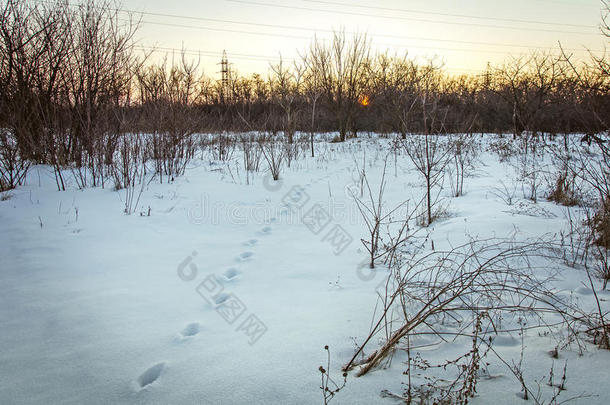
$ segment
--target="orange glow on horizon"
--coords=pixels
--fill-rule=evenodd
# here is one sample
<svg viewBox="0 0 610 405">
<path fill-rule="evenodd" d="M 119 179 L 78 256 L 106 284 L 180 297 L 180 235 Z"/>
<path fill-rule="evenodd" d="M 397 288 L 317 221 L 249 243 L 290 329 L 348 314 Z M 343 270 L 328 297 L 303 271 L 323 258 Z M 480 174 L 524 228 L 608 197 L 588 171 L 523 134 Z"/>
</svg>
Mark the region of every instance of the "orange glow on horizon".
<svg viewBox="0 0 610 405">
<path fill-rule="evenodd" d="M 359 97 L 359 100 L 358 100 L 361 105 L 366 107 L 367 106 L 371 103 L 370 102 L 369 96 L 365 95 L 363 95 Z"/>
</svg>

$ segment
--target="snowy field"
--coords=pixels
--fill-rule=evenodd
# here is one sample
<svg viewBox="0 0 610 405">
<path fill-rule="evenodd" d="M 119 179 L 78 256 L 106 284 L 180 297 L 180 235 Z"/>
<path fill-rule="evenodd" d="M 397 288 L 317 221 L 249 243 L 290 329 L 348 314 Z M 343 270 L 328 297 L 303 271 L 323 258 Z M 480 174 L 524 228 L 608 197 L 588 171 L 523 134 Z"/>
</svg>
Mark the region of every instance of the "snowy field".
<svg viewBox="0 0 610 405">
<path fill-rule="evenodd" d="M 262 162 L 260 172 L 245 173 L 239 149 L 229 161 L 215 161 L 204 151 L 189 163 L 185 174 L 166 185 L 153 180 L 144 189 L 134 214 L 124 215 L 124 190 L 114 191 L 111 187 L 80 190 L 74 185 L 58 193 L 51 168 L 39 165 L 30 170 L 27 184 L 5 194 L 0 202 L 0 252 L 0 404 L 323 404 L 319 366 L 327 367 L 326 344 L 331 352 L 330 376 L 341 383 L 341 370 L 365 339 L 378 313 L 375 309 L 388 272 L 381 261 L 374 271 L 367 269 L 367 253 L 360 239 L 368 235 L 353 195 L 360 192 L 359 174 L 364 170 L 373 190 L 378 188 L 385 163 L 387 184 L 383 198 L 388 209 L 408 200 L 411 208 L 425 195 L 422 179 L 405 153 L 389 154 L 391 140 L 365 137 L 342 143 L 316 142 L 316 158 L 307 151 L 282 169 L 279 182 L 272 181 Z M 435 189 L 441 216 L 417 234 L 423 251 L 450 249 L 474 239 L 498 238 L 519 241 L 555 236 L 568 229 L 568 209 L 545 199 L 554 169 L 552 155 L 544 153 L 539 163 L 537 202 L 532 202 L 529 187 L 519 176 L 518 155 L 502 161 L 489 145 L 509 140 L 490 135 L 476 138 L 478 157 L 464 178 L 464 196 L 452 197 L 452 174 L 447 171 L 442 188 Z M 571 403 L 607 403 L 610 354 L 583 338 L 580 343 L 566 343 L 566 331 L 524 330 L 499 336 L 494 347 L 511 364 L 521 361 L 526 384 L 548 401 L 554 389 L 547 384 L 550 369 L 560 381 L 567 359 L 565 389 L 556 402 L 575 398 Z M 404 350 L 397 350 L 391 362 L 359 378 L 350 372 L 345 386 L 332 400 L 333 404 L 400 404 L 407 380 Z M 489 353 L 471 404 L 531 404 L 522 399 L 521 385 L 505 364 Z M 587 310 L 594 310 L 593 294 L 584 271 L 550 259 L 542 264 L 556 272 L 553 287 L 559 295 Z M 432 362 L 442 362 L 469 350 L 467 340 L 445 342 L 437 336 L 419 336 L 413 341 L 414 350 Z M 379 335 L 363 349 L 367 356 L 383 343 Z M 610 294 L 599 291 L 600 302 L 607 307 Z M 569 215 L 579 219 L 579 208 L 572 207 Z M 548 354 L 559 345 L 558 359 Z M 316 212 L 323 221 L 310 220 Z"/>
</svg>

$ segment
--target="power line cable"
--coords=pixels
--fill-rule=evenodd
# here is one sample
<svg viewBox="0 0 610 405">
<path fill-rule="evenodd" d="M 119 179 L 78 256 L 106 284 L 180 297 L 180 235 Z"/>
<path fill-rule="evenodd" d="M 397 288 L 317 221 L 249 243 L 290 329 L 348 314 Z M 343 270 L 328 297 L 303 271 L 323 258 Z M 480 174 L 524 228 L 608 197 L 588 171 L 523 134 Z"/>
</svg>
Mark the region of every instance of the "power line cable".
<svg viewBox="0 0 610 405">
<path fill-rule="evenodd" d="M 151 24 L 165 26 L 213 31 L 247 34 L 252 35 L 261 35 L 266 36 L 310 40 L 309 37 L 253 31 L 248 31 L 232 29 L 215 28 L 207 27 L 178 24 L 158 22 L 154 21 L 142 21 L 143 24 Z M 376 45 L 380 45 L 399 48 L 414 49 L 429 49 L 439 51 L 463 52 L 468 53 L 484 53 L 507 54 L 507 52 L 495 50 L 468 49 L 462 48 L 454 48 L 433 46 L 413 45 L 408 45 L 389 43 L 378 43 L 377 41 Z M 241 59 L 249 58 L 255 60 L 260 60 L 255 58 L 278 59 L 277 58 L 253 55 L 244 55 Z M 33 0 L 43 4 L 45 0 Z M 165 16 L 167 15 L 160 13 L 153 14 Z M 77 7 L 77 5 L 67 3 L 71 6 Z M 128 10 L 112 9 L 118 11 L 126 11 Z M 178 16 L 168 14 L 167 16 Z M 175 50 L 173 47 L 167 49 Z M 578 51 L 579 49 L 569 49 Z M 549 48 L 553 50 L 558 48 Z M 492 43 L 487 44 L 492 45 Z"/>
<path fill-rule="evenodd" d="M 210 18 L 189 16 L 174 14 L 168 14 L 156 12 L 150 12 L 130 10 L 125 9 L 120 11 L 145 15 L 154 16 L 176 18 L 193 20 L 198 21 L 204 21 L 233 24 L 257 26 L 263 27 L 296 30 L 303 30 L 313 32 L 320 32 L 333 33 L 337 31 L 329 29 L 319 29 L 313 28 L 273 24 L 257 23 L 229 20 Z M 405 39 L 431 41 L 468 44 L 510 47 L 545 49 L 552 49 L 559 50 L 560 48 L 535 45 L 513 44 L 496 43 L 492 42 L 472 41 L 457 40 L 438 38 L 384 34 L 377 34 L 374 37 L 382 37 L 400 39 Z M 575 48 L 562 48 L 565 50 L 574 51 L 579 51 L 583 49 Z M 355 32 L 345 32 L 348 34 L 358 34 Z"/>
<path fill-rule="evenodd" d="M 236 3 L 270 7 L 318 12 L 346 15 L 351 15 L 394 20 L 413 21 L 439 24 L 443 24 L 480 27 L 511 30 L 548 32 L 568 34 L 587 35 L 600 35 L 597 33 L 559 30 L 527 27 L 519 27 L 485 24 L 458 22 L 433 20 L 427 19 L 408 17 L 378 15 L 341 10 L 341 11 L 307 7 L 287 5 L 283 4 L 267 3 L 245 0 L 226 0 L 224 1 Z"/>
<path fill-rule="evenodd" d="M 185 25 L 183 24 L 167 23 L 152 21 L 146 21 L 142 20 L 141 23 L 146 24 L 174 27 L 183 28 L 196 29 L 221 32 L 237 33 L 255 35 L 277 37 L 289 38 L 296 39 L 303 39 L 307 40 L 312 39 L 309 37 L 299 36 L 284 34 L 280 34 L 261 32 L 249 31 L 232 29 L 222 28 L 215 28 L 199 26 Z"/>
<path fill-rule="evenodd" d="M 307 37 L 290 35 L 240 30 L 219 28 L 215 28 L 180 24 L 156 22 L 142 20 L 141 23 L 148 24 L 173 27 L 180 28 L 197 29 L 211 31 L 236 33 L 265 36 L 310 40 L 311 38 Z M 396 48 L 426 49 L 471 53 L 478 53 L 507 54 L 507 51 L 494 50 L 478 49 L 456 48 L 419 45 L 407 45 L 382 42 L 374 42 L 378 45 Z"/>
<path fill-rule="evenodd" d="M 355 4 L 351 4 L 333 1 L 321 0 L 300 0 L 304 2 L 321 4 L 334 5 L 345 7 L 360 8 L 367 9 L 410 13 L 414 14 L 433 15 L 448 17 L 454 17 L 476 19 L 488 21 L 491 20 L 506 22 L 512 22 L 547 25 L 560 26 L 567 26 L 583 28 L 598 28 L 595 26 L 580 24 L 562 23 L 534 20 L 530 20 L 507 18 L 482 16 L 437 12 L 409 9 L 374 6 Z"/>
<path fill-rule="evenodd" d="M 319 32 L 334 33 L 334 30 L 273 24 L 257 23 L 220 19 L 200 17 L 166 13 L 141 11 L 126 9 L 111 9 L 114 11 L 133 14 L 137 14 L 160 17 L 164 17 L 213 22 L 255 26 L 295 30 L 303 30 L 313 32 Z M 509 47 L 547 50 L 545 49 L 561 50 L 558 47 L 533 45 L 515 44 L 509 44 L 492 42 L 474 41 L 457 40 L 416 36 L 408 36 L 384 34 L 375 34 L 375 37 L 382 37 L 400 39 L 417 40 L 478 45 Z M 287 35 L 267 33 L 225 29 L 206 27 L 201 27 L 201 29 L 213 30 L 237 33 L 243 33 L 255 35 L 266 35 L 287 37 Z M 143 21 L 147 24 L 168 25 L 172 23 L 150 21 Z M 582 51 L 585 49 L 575 48 L 562 48 L 568 51 Z M 51 1 L 39 0 L 32 0 L 33 2 L 54 4 Z M 299 39 L 309 39 L 311 38 L 300 36 L 292 36 L 292 38 Z M 79 7 L 75 4 L 68 4 L 72 7 Z M 355 32 L 345 32 L 349 34 L 358 34 Z M 595 52 L 602 52 L 598 50 L 592 50 Z M 182 26 L 176 24 L 171 26 Z"/>
</svg>

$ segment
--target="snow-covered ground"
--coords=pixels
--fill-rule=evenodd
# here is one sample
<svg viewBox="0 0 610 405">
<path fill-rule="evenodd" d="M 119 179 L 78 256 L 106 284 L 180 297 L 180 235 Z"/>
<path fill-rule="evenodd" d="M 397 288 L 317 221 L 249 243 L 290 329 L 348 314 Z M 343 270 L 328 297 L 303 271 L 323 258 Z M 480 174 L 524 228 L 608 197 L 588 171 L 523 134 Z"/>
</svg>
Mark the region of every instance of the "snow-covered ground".
<svg viewBox="0 0 610 405">
<path fill-rule="evenodd" d="M 331 376 L 340 381 L 341 369 L 368 334 L 378 296 L 376 290 L 386 274 L 382 267 L 362 277 L 367 256 L 360 241 L 367 233 L 349 190 L 358 180 L 358 167 L 364 167 L 371 183 L 379 182 L 390 140 L 363 138 L 340 144 L 317 142 L 315 159 L 305 154 L 282 171 L 281 182 L 273 182 L 265 172 L 245 174 L 239 152 L 230 163 L 211 161 L 207 156 L 191 161 L 185 175 L 168 184 L 150 183 L 143 192 L 136 214 L 123 214 L 124 191 L 95 188 L 57 192 L 51 168 L 39 165 L 31 170 L 26 185 L 10 192 L 10 198 L 0 202 L 0 404 L 98 404 L 121 403 L 188 404 L 289 404 L 322 403 L 319 366 L 326 365 L 325 344 L 331 348 Z M 567 228 L 566 208 L 545 200 L 546 187 L 540 186 L 538 204 L 525 199 L 512 165 L 500 162 L 496 154 L 484 151 L 471 174 L 465 180 L 465 196 L 451 198 L 448 179 L 441 194 L 447 214 L 423 231 L 439 250 L 460 244 L 472 238 L 512 238 L 519 240 L 556 233 Z M 573 403 L 606 403 L 609 391 L 610 354 L 589 344 L 581 356 L 575 346 L 564 349 L 555 361 L 547 353 L 557 345 L 552 336 L 539 336 L 538 331 L 525 335 L 524 377 L 534 385 L 547 375 L 554 362 L 557 379 L 568 359 L 566 389 L 559 400 L 580 396 Z M 352 375 L 331 403 L 344 404 L 397 403 L 396 399 L 381 396 L 382 389 L 400 395 L 404 390 L 404 354 L 398 353 L 390 367 L 357 378 Z M 389 207 L 406 200 L 419 201 L 423 192 L 422 181 L 405 154 L 387 158 L 387 189 L 384 197 Z M 493 378 L 480 380 L 473 403 L 521 404 L 519 383 L 504 366 L 490 360 Z M 556 264 L 562 272 L 556 287 L 589 307 L 593 300 L 583 272 Z M 442 361 L 469 348 L 433 343 L 420 351 L 428 358 Z M 496 342 L 507 358 L 518 359 L 522 348 L 519 336 Z M 500 191 L 502 182 L 515 191 L 515 202 L 508 206 Z M 319 227 L 307 219 L 316 212 L 326 218 Z M 496 137 L 478 138 L 482 149 Z M 610 295 L 600 294 L 605 305 Z M 364 351 L 371 352 L 379 342 Z"/>
</svg>

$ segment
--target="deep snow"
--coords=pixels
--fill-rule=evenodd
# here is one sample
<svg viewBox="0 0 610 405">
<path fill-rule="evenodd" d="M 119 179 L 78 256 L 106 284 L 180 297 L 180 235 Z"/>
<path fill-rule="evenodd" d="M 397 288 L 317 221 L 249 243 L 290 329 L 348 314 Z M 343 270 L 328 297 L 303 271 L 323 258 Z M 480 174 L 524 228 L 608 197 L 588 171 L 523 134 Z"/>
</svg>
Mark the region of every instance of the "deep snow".
<svg viewBox="0 0 610 405">
<path fill-rule="evenodd" d="M 0 258 L 0 404 L 81 404 L 136 403 L 181 404 L 322 403 L 318 366 L 326 364 L 325 344 L 331 346 L 331 374 L 339 379 L 341 365 L 345 364 L 368 333 L 384 269 L 361 277 L 366 254 L 359 239 L 365 237 L 364 226 L 346 188 L 357 181 L 356 164 L 365 166 L 370 181 L 379 181 L 389 140 L 364 138 L 340 144 L 316 143 L 316 158 L 305 155 L 283 170 L 281 182 L 272 182 L 264 171 L 246 176 L 238 153 L 230 163 L 210 161 L 207 155 L 190 163 L 185 175 L 168 184 L 151 183 L 143 193 L 137 212 L 128 216 L 123 213 L 124 192 L 98 188 L 57 192 L 50 167 L 36 166 L 30 171 L 27 184 L 11 192 L 11 198 L 0 202 Z M 451 199 L 447 184 L 441 194 L 448 213 L 425 231 L 438 249 L 459 245 L 470 238 L 513 237 L 518 240 L 558 232 L 567 226 L 565 208 L 545 200 L 542 186 L 537 205 L 525 199 L 517 187 L 515 204 L 509 206 L 496 193 L 500 183 L 516 184 L 514 169 L 486 151 L 465 183 L 465 196 Z M 573 403 L 604 403 L 607 396 L 610 354 L 590 345 L 581 357 L 574 348 L 561 351 L 556 369 L 568 358 L 567 392 L 560 399 L 587 394 Z M 395 399 L 380 396 L 383 389 L 400 395 L 403 389 L 404 354 L 398 353 L 391 367 L 357 379 L 350 375 L 346 386 L 332 401 L 337 404 L 397 403 Z M 388 206 L 422 197 L 422 183 L 406 155 L 388 159 L 386 195 Z M 489 366 L 497 378 L 481 380 L 474 403 L 521 404 L 519 383 L 499 364 Z M 530 381 L 542 379 L 553 363 L 548 353 L 556 344 L 552 337 L 533 334 L 525 338 L 525 366 Z M 581 270 L 564 268 L 556 287 L 591 306 L 592 298 Z M 431 338 L 420 351 L 433 359 L 442 360 L 464 348 L 438 344 Z M 518 358 L 522 343 L 518 337 L 505 337 L 497 345 L 506 354 Z M 325 218 L 322 230 L 305 219 L 316 212 Z M 495 137 L 481 138 L 482 148 Z M 601 294 L 606 304 L 609 294 Z"/>
</svg>

